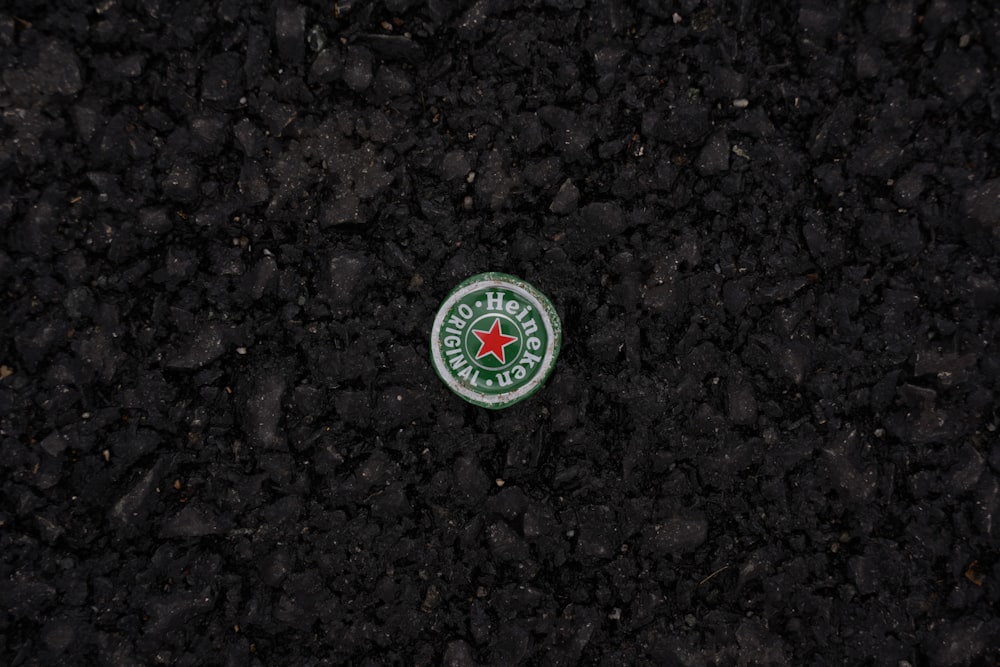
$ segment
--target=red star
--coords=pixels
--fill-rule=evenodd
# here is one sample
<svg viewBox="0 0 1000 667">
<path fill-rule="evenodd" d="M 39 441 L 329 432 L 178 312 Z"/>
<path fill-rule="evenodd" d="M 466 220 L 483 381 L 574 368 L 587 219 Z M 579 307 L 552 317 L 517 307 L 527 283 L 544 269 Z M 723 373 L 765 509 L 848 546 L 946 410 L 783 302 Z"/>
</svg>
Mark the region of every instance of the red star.
<svg viewBox="0 0 1000 667">
<path fill-rule="evenodd" d="M 500 327 L 500 322 L 497 317 L 489 331 L 472 330 L 472 332 L 481 342 L 481 346 L 476 356 L 476 360 L 492 353 L 501 364 L 505 363 L 505 357 L 504 348 L 517 340 L 517 336 L 511 336 L 503 334 Z"/>
</svg>

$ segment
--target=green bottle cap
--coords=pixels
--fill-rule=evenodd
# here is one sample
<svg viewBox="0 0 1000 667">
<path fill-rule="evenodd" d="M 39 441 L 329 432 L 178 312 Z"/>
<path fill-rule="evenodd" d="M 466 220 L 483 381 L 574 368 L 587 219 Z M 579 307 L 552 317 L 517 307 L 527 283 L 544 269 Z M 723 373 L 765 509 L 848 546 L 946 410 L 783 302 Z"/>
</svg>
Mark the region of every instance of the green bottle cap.
<svg viewBox="0 0 1000 667">
<path fill-rule="evenodd" d="M 492 409 L 502 409 L 527 398 L 540 389 L 554 368 L 561 344 L 561 323 L 553 305 L 543 294 L 525 281 L 504 273 L 489 272 L 473 276 L 460 283 L 443 301 L 434 320 L 431 336 L 431 360 L 437 374 L 450 389 L 470 403 Z"/>
</svg>

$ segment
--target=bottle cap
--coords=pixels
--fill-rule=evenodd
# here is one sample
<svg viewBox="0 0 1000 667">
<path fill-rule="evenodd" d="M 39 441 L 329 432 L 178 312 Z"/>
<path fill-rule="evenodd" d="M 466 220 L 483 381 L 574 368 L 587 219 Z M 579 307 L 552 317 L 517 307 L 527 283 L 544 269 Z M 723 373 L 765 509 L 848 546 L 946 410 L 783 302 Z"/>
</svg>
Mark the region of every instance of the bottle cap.
<svg viewBox="0 0 1000 667">
<path fill-rule="evenodd" d="M 544 295 L 525 281 L 507 274 L 492 272 L 473 276 L 460 283 L 443 301 L 434 320 L 431 336 L 431 360 L 437 374 L 450 389 L 470 403 L 492 409 L 502 409 L 527 398 L 540 389 L 554 368 L 561 344 L 561 324 L 554 307 Z"/>
</svg>

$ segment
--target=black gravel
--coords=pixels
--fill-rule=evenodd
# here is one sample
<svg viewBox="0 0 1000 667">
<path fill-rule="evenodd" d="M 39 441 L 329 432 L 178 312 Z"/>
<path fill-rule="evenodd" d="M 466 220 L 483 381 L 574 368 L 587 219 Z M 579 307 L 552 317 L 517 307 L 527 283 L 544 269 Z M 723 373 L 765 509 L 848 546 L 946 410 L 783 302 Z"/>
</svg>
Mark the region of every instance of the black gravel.
<svg viewBox="0 0 1000 667">
<path fill-rule="evenodd" d="M 1000 10 L 990 0 L 805 1 L 799 5 L 751 0 L 383 0 L 379 1 L 11 0 L 0 9 L 0 659 L 6 665 L 303 664 L 995 665 L 1000 659 L 1000 438 L 997 431 L 1000 382 Z M 454 283 L 482 270 L 508 271 L 537 285 L 562 314 L 566 344 L 549 385 L 534 398 L 500 413 L 472 407 L 447 391 L 428 365 L 428 334 L 436 307 Z"/>
</svg>

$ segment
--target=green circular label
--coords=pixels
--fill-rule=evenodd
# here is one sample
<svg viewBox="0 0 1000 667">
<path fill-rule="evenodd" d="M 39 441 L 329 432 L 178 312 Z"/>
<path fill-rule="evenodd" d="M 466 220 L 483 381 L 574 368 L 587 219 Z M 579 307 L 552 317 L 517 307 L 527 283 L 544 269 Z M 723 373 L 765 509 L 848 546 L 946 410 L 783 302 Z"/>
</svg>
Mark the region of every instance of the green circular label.
<svg viewBox="0 0 1000 667">
<path fill-rule="evenodd" d="M 503 408 L 530 396 L 542 386 L 554 367 L 561 342 L 561 326 L 554 308 L 547 298 L 523 280 L 501 273 L 484 273 L 472 277 L 459 284 L 443 302 L 434 320 L 431 339 L 431 359 L 437 373 L 449 388 L 469 402 L 488 408 Z"/>
</svg>

